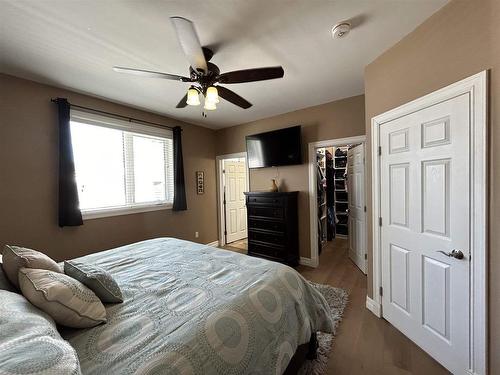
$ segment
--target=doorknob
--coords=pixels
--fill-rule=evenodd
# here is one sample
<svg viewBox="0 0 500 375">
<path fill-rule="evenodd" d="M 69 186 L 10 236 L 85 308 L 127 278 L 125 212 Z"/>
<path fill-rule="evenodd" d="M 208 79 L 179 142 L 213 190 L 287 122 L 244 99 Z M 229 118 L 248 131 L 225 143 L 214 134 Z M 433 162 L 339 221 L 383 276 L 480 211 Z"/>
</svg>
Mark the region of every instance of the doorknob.
<svg viewBox="0 0 500 375">
<path fill-rule="evenodd" d="M 449 257 L 453 257 L 457 259 L 463 259 L 464 257 L 463 251 L 454 249 L 449 253 L 442 251 L 437 251 Z"/>
</svg>

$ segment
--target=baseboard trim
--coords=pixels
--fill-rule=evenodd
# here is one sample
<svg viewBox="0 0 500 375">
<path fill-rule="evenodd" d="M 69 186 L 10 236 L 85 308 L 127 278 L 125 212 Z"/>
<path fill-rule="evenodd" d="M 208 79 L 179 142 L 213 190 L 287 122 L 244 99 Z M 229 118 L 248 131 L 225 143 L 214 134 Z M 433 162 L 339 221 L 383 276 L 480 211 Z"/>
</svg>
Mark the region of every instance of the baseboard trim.
<svg viewBox="0 0 500 375">
<path fill-rule="evenodd" d="M 217 241 L 219 240 L 215 241 L 205 244 L 208 246 L 218 247 L 219 245 L 219 241 Z"/>
<path fill-rule="evenodd" d="M 315 267 L 313 260 L 311 258 L 301 257 L 300 256 L 299 263 L 301 265 L 303 265 L 311 267 Z"/>
<path fill-rule="evenodd" d="M 380 318 L 381 318 L 381 306 L 379 303 L 367 296 L 366 301 L 366 308 L 370 311 L 375 315 Z"/>
</svg>

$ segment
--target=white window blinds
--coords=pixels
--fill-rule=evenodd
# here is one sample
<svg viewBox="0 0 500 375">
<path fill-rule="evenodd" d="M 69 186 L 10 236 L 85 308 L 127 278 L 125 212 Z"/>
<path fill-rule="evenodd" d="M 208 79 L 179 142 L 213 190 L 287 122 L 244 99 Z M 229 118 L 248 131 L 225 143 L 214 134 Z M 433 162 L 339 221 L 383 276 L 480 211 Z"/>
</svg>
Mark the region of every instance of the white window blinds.
<svg viewBox="0 0 500 375">
<path fill-rule="evenodd" d="M 79 194 L 80 208 L 84 213 L 102 210 L 124 209 L 160 205 L 170 205 L 173 201 L 173 146 L 172 131 L 166 128 L 154 127 L 95 114 L 71 109 L 71 128 L 77 185 Z"/>
</svg>

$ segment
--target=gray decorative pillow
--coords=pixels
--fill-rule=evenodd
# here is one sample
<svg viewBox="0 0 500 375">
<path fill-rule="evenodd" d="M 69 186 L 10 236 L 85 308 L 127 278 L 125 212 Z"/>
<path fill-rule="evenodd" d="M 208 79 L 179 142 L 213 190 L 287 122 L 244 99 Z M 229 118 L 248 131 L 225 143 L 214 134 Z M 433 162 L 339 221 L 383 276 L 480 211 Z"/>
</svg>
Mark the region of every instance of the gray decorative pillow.
<svg viewBox="0 0 500 375">
<path fill-rule="evenodd" d="M 100 299 L 103 303 L 116 303 L 123 302 L 123 298 L 122 293 L 117 283 L 109 273 L 100 267 L 95 265 L 87 264 L 77 261 L 71 260 L 64 262 L 64 270 L 65 274 L 79 281 L 92 290 Z"/>
<path fill-rule="evenodd" d="M 3 269 L 10 282 L 17 288 L 19 288 L 18 277 L 18 272 L 20 268 L 29 268 L 44 269 L 56 272 L 63 273 L 60 267 L 56 262 L 46 255 L 40 252 L 27 248 L 15 246 L 5 245 L 2 254 Z"/>
<path fill-rule="evenodd" d="M 17 291 L 14 286 L 8 279 L 3 269 L 1 258 L 2 257 L 0 254 L 0 290 L 4 290 L 12 292 L 17 292 Z"/>
<path fill-rule="evenodd" d="M 32 304 L 49 314 L 57 323 L 68 327 L 77 328 L 84 328 L 93 327 L 106 321 L 106 311 L 103 305 L 97 296 L 93 292 L 80 282 L 64 274 L 45 270 L 37 269 L 21 268 L 19 271 L 19 282 L 22 293 Z"/>
<path fill-rule="evenodd" d="M 0 374 L 34 374 L 43 375 L 64 374 L 81 375 L 80 365 L 77 354 L 71 345 L 61 337 L 52 318 L 34 306 L 20 294 L 0 290 L 0 338 Z"/>
</svg>

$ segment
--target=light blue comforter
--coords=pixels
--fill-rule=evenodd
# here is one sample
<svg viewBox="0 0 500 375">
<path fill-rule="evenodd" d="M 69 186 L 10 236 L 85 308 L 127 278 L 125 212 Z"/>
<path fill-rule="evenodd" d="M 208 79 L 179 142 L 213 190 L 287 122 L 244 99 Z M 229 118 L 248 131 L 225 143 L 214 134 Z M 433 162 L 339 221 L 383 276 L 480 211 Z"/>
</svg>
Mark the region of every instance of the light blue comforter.
<svg viewBox="0 0 500 375">
<path fill-rule="evenodd" d="M 99 265 L 111 273 L 121 287 L 125 300 L 122 304 L 107 305 L 108 323 L 91 329 L 62 331 L 63 335 L 77 351 L 83 374 L 281 374 L 287 366 L 297 347 L 309 341 L 312 331 L 332 332 L 333 327 L 326 300 L 293 269 L 281 264 L 186 241 L 170 238 L 158 238 L 79 258 L 78 260 Z"/>
</svg>

